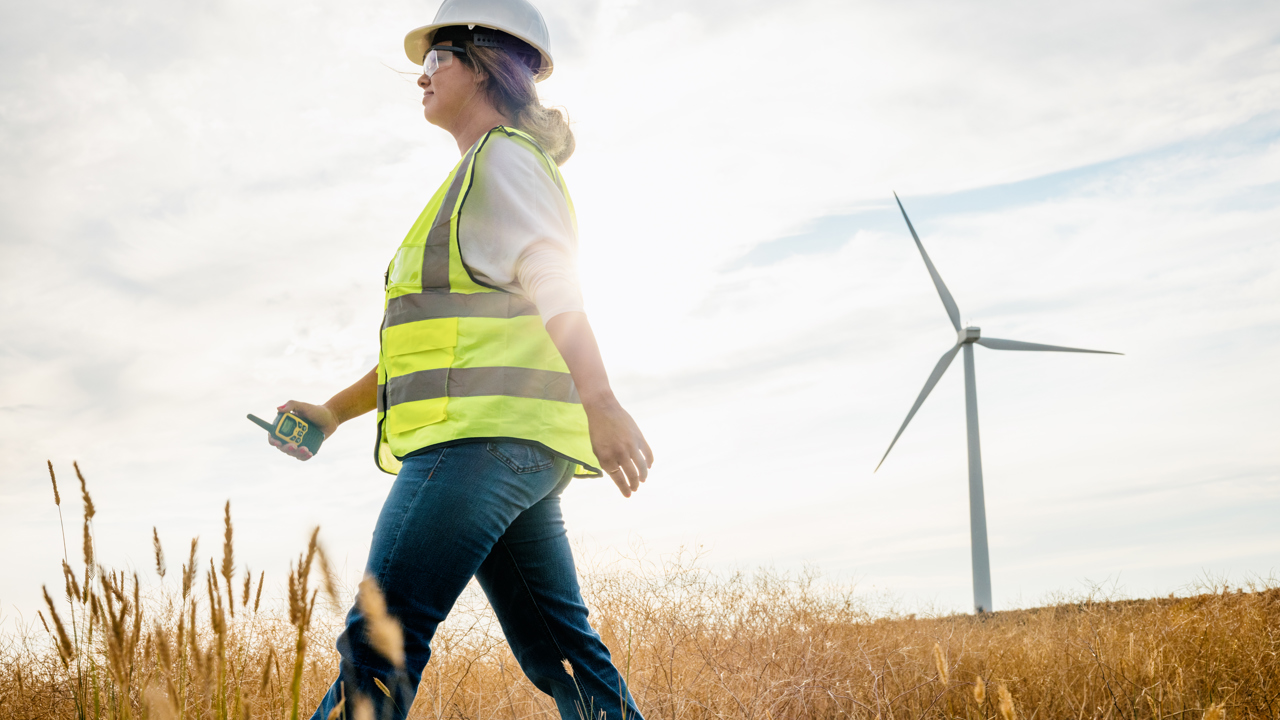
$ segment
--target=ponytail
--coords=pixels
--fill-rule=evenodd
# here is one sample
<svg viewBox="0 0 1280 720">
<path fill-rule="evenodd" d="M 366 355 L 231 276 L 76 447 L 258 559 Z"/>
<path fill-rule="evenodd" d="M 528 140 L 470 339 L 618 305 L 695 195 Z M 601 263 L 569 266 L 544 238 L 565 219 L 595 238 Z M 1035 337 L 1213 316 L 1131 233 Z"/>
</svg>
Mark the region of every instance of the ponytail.
<svg viewBox="0 0 1280 720">
<path fill-rule="evenodd" d="M 511 118 L 516 127 L 532 136 L 558 165 L 563 165 L 574 152 L 575 144 L 573 133 L 569 126 L 567 115 L 562 109 L 544 107 L 539 99 L 534 82 L 534 74 L 522 51 L 510 52 L 505 48 L 477 46 L 468 38 L 461 43 L 467 53 L 461 57 L 475 68 L 488 76 L 484 89 L 491 104 L 505 115 Z M 537 51 L 512 36 L 514 42 L 524 46 L 536 57 Z"/>
</svg>

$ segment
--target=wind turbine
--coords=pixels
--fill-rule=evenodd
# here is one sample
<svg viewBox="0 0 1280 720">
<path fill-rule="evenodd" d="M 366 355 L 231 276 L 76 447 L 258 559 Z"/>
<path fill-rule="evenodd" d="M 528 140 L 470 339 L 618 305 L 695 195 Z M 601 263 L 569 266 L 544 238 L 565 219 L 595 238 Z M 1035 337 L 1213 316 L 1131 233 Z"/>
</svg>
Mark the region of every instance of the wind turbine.
<svg viewBox="0 0 1280 720">
<path fill-rule="evenodd" d="M 979 614 L 992 611 L 992 597 L 979 437 L 973 345 L 977 344 L 996 350 L 1071 352 L 1121 355 L 1121 353 L 1073 348 L 986 337 L 982 337 L 978 326 L 961 327 L 958 307 L 926 252 L 899 199 L 894 192 L 895 199 L 942 301 L 952 325 L 958 333 L 956 344 L 942 355 L 877 467 L 877 471 L 931 391 L 946 371 L 957 353 L 963 350 L 964 360 L 969 486 L 972 566 L 975 611 Z"/>
</svg>

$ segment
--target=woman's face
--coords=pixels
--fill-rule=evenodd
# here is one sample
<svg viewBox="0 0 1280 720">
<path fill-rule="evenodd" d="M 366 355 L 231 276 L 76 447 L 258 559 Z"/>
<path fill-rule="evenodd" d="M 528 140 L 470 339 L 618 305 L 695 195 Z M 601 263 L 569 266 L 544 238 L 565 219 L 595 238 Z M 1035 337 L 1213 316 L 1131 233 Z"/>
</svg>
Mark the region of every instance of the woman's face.
<svg viewBox="0 0 1280 720">
<path fill-rule="evenodd" d="M 477 74 L 458 58 L 452 58 L 453 53 L 441 52 L 441 65 L 430 78 L 424 74 L 419 77 L 418 84 L 424 91 L 422 103 L 424 107 L 424 116 L 430 123 L 447 129 L 460 114 L 465 107 L 478 93 L 480 80 Z M 452 41 L 441 41 L 440 45 L 452 45 Z"/>
</svg>

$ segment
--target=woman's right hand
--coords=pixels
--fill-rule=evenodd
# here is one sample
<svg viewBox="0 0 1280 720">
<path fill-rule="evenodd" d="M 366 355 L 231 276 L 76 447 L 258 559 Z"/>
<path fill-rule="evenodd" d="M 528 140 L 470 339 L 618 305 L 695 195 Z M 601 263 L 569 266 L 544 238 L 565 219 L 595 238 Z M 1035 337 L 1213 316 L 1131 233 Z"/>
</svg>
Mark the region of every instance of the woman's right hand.
<svg viewBox="0 0 1280 720">
<path fill-rule="evenodd" d="M 289 412 L 318 427 L 323 433 L 325 439 L 329 438 L 338 427 L 339 421 L 335 413 L 325 405 L 317 405 L 290 400 L 276 409 L 280 412 Z M 269 443 L 284 453 L 302 461 L 309 460 L 313 455 L 308 448 L 299 446 L 293 443 L 286 444 L 268 434 Z"/>
</svg>

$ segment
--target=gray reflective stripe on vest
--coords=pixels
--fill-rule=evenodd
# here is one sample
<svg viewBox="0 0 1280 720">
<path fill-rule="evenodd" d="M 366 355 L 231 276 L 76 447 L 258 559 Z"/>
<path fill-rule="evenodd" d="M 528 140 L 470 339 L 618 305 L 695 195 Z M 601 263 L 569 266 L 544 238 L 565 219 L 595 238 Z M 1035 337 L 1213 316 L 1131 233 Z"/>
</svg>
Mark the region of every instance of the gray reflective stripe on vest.
<svg viewBox="0 0 1280 720">
<path fill-rule="evenodd" d="M 536 306 L 531 302 L 513 294 L 505 292 L 465 293 L 450 293 L 435 289 L 390 299 L 387 304 L 383 328 L 423 320 L 454 317 L 507 319 L 538 314 Z"/>
<path fill-rule="evenodd" d="M 473 368 L 442 368 L 420 371 L 388 379 L 385 394 L 389 406 L 409 402 L 444 397 L 508 396 L 580 404 L 580 399 L 569 373 L 514 367 L 477 367 Z"/>
<path fill-rule="evenodd" d="M 482 143 L 471 149 L 459 166 L 434 220 L 423 246 L 422 288 L 450 288 L 449 265 L 451 219 L 459 198 L 464 181 L 471 166 L 475 155 Z"/>
</svg>

